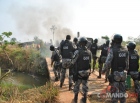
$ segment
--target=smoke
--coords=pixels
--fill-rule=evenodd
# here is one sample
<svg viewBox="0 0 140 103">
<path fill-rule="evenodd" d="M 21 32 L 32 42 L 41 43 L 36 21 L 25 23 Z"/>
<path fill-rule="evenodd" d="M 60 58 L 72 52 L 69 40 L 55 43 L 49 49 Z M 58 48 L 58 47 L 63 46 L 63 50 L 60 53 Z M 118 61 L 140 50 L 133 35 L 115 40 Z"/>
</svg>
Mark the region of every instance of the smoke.
<svg viewBox="0 0 140 103">
<path fill-rule="evenodd" d="M 66 4 L 61 2 L 52 1 L 46 0 L 48 1 L 43 0 L 41 4 L 35 5 L 28 5 L 24 6 L 19 4 L 18 6 L 16 2 L 12 4 L 10 9 L 9 10 L 12 17 L 15 21 L 16 27 L 20 34 L 19 33 L 20 38 L 22 36 L 20 35 L 27 36 L 29 40 L 29 38 L 32 37 L 32 39 L 36 36 L 43 40 L 44 41 L 50 42 L 50 39 L 53 39 L 53 36 L 54 36 L 54 43 L 63 40 L 61 39 L 65 39 L 66 35 L 72 35 L 70 36 L 74 37 L 74 35 L 71 30 L 67 25 L 68 24 L 69 24 L 72 19 L 72 15 L 73 15 L 71 11 L 67 6 Z M 54 31 L 54 35 L 50 28 L 53 26 L 51 25 L 55 25 L 56 29 Z M 43 5 L 47 4 L 46 5 L 46 6 Z"/>
</svg>

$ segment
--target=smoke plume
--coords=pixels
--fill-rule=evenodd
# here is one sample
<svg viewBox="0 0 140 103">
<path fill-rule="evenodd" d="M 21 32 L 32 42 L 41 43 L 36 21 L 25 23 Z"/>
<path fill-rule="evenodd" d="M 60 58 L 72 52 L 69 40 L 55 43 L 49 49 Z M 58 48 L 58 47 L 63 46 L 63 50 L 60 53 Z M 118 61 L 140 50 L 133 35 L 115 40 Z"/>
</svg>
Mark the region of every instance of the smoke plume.
<svg viewBox="0 0 140 103">
<path fill-rule="evenodd" d="M 46 2 L 46 6 L 43 6 L 43 3 L 42 6 L 30 6 L 32 5 L 24 6 L 20 6 L 14 5 L 17 3 L 13 3 L 11 6 L 9 14 L 10 13 L 12 17 L 13 18 L 14 18 L 16 26 L 20 34 L 18 35 L 30 35 L 27 37 L 31 37 L 33 38 L 36 36 L 45 41 L 49 42 L 51 38 L 52 40 L 53 38 L 53 34 L 54 34 L 54 41 L 57 42 L 63 40 L 61 39 L 65 39 L 66 35 L 70 34 L 73 38 L 74 36 L 71 30 L 67 26 L 67 25 L 72 19 L 72 13 L 70 9 L 68 9 L 67 5 L 66 5 L 61 2 L 50 2 L 49 0 L 45 1 L 45 0 L 43 1 L 44 5 Z M 51 30 L 52 25 L 55 25 L 56 29 L 55 28 L 54 33 Z"/>
</svg>

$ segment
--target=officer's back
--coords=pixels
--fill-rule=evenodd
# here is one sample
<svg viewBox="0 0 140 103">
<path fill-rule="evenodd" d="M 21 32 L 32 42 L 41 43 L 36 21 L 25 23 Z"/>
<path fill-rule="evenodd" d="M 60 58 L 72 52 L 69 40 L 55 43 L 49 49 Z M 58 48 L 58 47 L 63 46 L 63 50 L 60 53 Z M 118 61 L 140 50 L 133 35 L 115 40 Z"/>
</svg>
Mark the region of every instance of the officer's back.
<svg viewBox="0 0 140 103">
<path fill-rule="evenodd" d="M 67 35 L 66 38 L 66 40 L 61 43 L 60 48 L 60 52 L 62 56 L 62 58 L 71 58 L 71 55 L 74 50 L 74 48 L 72 42 L 69 40 L 71 40 L 71 36 L 69 35 Z"/>
<path fill-rule="evenodd" d="M 122 46 L 120 45 L 122 44 L 117 43 L 119 44 L 115 44 L 112 48 L 113 52 L 113 59 L 111 65 L 111 69 L 112 67 L 111 71 L 112 69 L 111 73 L 115 71 L 120 71 L 120 72 L 124 70 L 124 68 L 125 70 L 127 65 L 126 64 L 126 60 L 128 56 L 128 53 L 127 48 L 126 48 Z"/>
<path fill-rule="evenodd" d="M 126 79 L 126 72 L 123 70 L 128 70 L 128 52 L 126 48 L 125 48 L 121 45 L 122 41 L 122 36 L 119 34 L 115 34 L 113 37 L 112 41 L 114 42 L 112 49 L 111 47 L 109 53 L 106 60 L 104 67 L 102 71 L 102 73 L 106 73 L 105 72 L 109 67 L 111 63 L 111 74 L 113 74 L 109 77 L 111 77 L 110 80 L 111 86 L 117 90 L 115 91 L 114 92 L 113 90 L 112 95 L 113 93 L 119 95 L 121 92 L 122 96 L 118 97 L 113 97 L 112 99 L 112 103 L 118 103 L 118 99 L 120 102 L 120 103 L 124 103 L 126 102 L 126 98 L 124 94 L 126 93 L 125 81 Z"/>
</svg>

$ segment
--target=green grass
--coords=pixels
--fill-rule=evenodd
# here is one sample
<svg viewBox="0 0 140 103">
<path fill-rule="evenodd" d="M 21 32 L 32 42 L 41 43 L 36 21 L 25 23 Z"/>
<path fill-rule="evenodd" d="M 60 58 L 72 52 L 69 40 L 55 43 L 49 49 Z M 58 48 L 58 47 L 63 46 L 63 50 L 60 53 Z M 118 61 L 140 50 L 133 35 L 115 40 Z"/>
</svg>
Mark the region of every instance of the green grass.
<svg viewBox="0 0 140 103">
<path fill-rule="evenodd" d="M 46 85 L 35 88 L 37 87 L 35 87 L 31 89 L 30 90 L 30 86 L 21 85 L 19 86 L 14 85 L 10 83 L 7 83 L 3 82 L 0 84 L 1 92 L 0 90 L 1 95 L 0 98 L 0 102 L 3 101 L 5 101 L 7 103 L 14 103 L 18 101 L 18 103 L 29 103 L 30 100 L 30 103 L 59 103 L 59 101 L 58 97 L 59 91 L 58 87 L 57 87 L 52 83 L 47 83 Z"/>
</svg>

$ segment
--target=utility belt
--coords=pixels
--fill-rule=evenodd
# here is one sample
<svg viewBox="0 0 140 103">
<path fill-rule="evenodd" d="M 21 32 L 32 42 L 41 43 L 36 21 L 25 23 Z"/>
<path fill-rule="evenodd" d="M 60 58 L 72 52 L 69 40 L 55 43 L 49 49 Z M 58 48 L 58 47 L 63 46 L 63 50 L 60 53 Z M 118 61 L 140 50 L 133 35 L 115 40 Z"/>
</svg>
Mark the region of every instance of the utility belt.
<svg viewBox="0 0 140 103">
<path fill-rule="evenodd" d="M 113 76 L 115 81 L 120 82 L 124 82 L 125 81 L 127 77 L 127 73 L 123 71 L 114 71 Z"/>
<path fill-rule="evenodd" d="M 60 62 L 55 62 L 54 64 L 54 68 L 55 66 L 56 68 L 61 66 L 62 63 Z"/>
<path fill-rule="evenodd" d="M 71 59 L 62 59 L 62 67 L 65 68 L 69 68 L 71 65 Z"/>
<path fill-rule="evenodd" d="M 138 79 L 139 75 L 139 72 L 137 71 L 131 71 L 128 73 L 132 76 L 130 77 L 135 80 Z"/>
<path fill-rule="evenodd" d="M 78 71 L 78 77 L 84 78 L 82 77 L 88 77 L 90 74 L 90 70 L 80 70 L 82 71 Z"/>
</svg>

